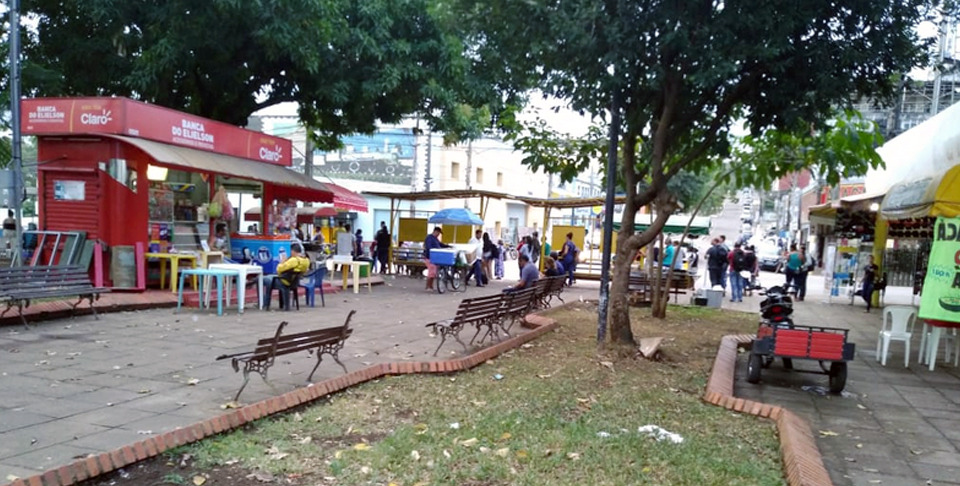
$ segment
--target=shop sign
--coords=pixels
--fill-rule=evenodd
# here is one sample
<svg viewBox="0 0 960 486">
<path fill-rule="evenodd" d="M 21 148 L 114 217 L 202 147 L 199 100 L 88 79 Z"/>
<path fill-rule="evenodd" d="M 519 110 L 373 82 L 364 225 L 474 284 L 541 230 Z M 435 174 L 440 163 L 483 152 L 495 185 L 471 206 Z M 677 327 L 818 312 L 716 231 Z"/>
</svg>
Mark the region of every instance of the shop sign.
<svg viewBox="0 0 960 486">
<path fill-rule="evenodd" d="M 81 201 L 85 200 L 85 181 L 65 180 L 56 180 L 54 183 L 54 200 L 71 201 Z"/>
<path fill-rule="evenodd" d="M 960 218 L 941 218 L 937 219 L 933 234 L 933 240 L 921 297 L 919 317 L 925 319 L 931 319 L 952 322 L 960 322 Z"/>
<path fill-rule="evenodd" d="M 23 134 L 44 135 L 79 133 L 100 133 L 130 136 L 229 155 L 284 166 L 292 166 L 292 141 L 165 108 L 122 98 L 39 98 L 23 100 L 22 112 Z"/>
</svg>

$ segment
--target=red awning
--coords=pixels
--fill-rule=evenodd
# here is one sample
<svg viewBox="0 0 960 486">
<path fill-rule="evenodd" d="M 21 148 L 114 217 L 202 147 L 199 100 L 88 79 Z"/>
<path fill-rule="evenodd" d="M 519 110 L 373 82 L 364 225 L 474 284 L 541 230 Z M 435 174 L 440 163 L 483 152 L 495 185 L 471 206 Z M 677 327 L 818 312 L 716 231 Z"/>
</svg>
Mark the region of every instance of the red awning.
<svg viewBox="0 0 960 486">
<path fill-rule="evenodd" d="M 319 217 L 336 217 L 338 213 L 337 209 L 333 207 L 322 207 L 317 210 L 314 214 L 314 216 Z"/>
<path fill-rule="evenodd" d="M 349 211 L 368 212 L 368 205 L 366 199 L 362 196 L 350 190 L 331 182 L 324 182 L 326 188 L 333 193 L 333 204 L 335 208 Z"/>
<path fill-rule="evenodd" d="M 314 217 L 336 217 L 339 211 L 333 207 L 326 206 L 321 208 L 307 207 L 301 207 L 297 208 L 297 220 L 298 224 L 314 224 Z M 260 221 L 260 207 L 252 207 L 244 212 L 244 220 L 253 222 Z"/>
</svg>

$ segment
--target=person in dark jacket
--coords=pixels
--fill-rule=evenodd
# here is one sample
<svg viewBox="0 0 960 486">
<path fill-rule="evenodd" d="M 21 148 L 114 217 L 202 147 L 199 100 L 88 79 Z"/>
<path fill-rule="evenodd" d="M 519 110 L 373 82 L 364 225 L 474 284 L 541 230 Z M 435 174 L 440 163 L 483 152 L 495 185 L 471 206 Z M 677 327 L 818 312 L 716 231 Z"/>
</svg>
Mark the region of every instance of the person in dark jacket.
<svg viewBox="0 0 960 486">
<path fill-rule="evenodd" d="M 379 229 L 375 236 L 376 250 L 376 257 L 380 265 L 380 273 L 383 274 L 388 273 L 389 268 L 388 267 L 389 254 L 392 244 L 392 237 L 387 227 L 386 223 L 382 221 Z"/>
<path fill-rule="evenodd" d="M 711 249 L 708 249 L 705 255 L 707 259 L 707 265 L 711 287 L 719 286 L 723 286 L 723 273 L 728 264 L 727 252 L 719 238 L 713 238 Z"/>
</svg>

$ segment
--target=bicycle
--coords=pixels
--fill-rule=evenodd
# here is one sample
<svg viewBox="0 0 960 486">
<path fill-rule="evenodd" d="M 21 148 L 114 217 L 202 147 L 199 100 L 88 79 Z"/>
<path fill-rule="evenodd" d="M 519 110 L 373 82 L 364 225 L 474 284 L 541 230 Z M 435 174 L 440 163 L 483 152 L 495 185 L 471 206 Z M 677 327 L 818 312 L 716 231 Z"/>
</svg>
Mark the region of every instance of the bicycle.
<svg viewBox="0 0 960 486">
<path fill-rule="evenodd" d="M 448 289 L 455 291 L 460 291 L 465 290 L 464 282 L 466 274 L 461 266 L 457 265 L 437 265 L 437 275 L 435 280 L 438 293 L 443 294 Z"/>
</svg>

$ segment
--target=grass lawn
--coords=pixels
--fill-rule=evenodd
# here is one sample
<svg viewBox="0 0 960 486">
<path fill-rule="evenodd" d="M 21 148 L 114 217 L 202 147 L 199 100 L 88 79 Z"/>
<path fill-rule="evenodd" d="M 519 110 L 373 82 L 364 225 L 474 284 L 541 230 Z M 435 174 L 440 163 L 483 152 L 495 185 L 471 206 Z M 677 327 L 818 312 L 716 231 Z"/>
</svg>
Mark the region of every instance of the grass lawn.
<svg viewBox="0 0 960 486">
<path fill-rule="evenodd" d="M 152 467 L 149 480 L 128 469 L 134 484 L 189 484 L 196 475 L 205 475 L 206 484 L 247 484 L 238 478 L 281 479 L 292 484 L 465 485 L 620 485 L 632 484 L 681 485 L 783 485 L 778 441 L 773 423 L 705 404 L 700 399 L 721 335 L 756 331 L 755 316 L 697 308 L 671 307 L 667 321 L 649 319 L 647 310 L 634 310 L 636 336 L 665 336 L 664 362 L 596 355 L 596 306 L 582 303 L 549 312 L 562 326 L 555 332 L 467 372 L 446 376 L 405 376 L 385 378 L 351 389 L 293 413 L 261 420 L 243 429 L 178 449 Z M 640 425 L 654 424 L 683 437 L 682 444 L 660 441 L 637 432 Z"/>
</svg>

